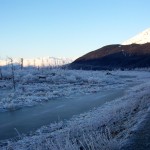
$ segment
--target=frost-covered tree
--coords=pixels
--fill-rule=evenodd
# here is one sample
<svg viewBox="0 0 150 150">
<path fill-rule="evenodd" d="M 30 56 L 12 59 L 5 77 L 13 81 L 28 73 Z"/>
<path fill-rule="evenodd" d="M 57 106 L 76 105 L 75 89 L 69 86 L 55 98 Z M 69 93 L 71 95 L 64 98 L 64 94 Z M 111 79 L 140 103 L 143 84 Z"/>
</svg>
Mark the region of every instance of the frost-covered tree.
<svg viewBox="0 0 150 150">
<path fill-rule="evenodd" d="M 3 77 L 2 72 L 2 67 L 0 65 L 0 79 L 4 78 Z"/>
<path fill-rule="evenodd" d="M 4 78 L 3 77 L 2 72 L 2 65 L 0 61 L 0 79 Z"/>
<path fill-rule="evenodd" d="M 9 57 L 8 56 L 9 63 L 10 61 L 11 68 L 11 72 L 12 82 L 14 90 L 16 89 L 15 76 L 15 72 L 14 74 L 15 70 L 14 72 L 13 58 Z"/>
<path fill-rule="evenodd" d="M 23 58 L 21 58 L 20 61 L 21 71 L 23 68 Z"/>
</svg>

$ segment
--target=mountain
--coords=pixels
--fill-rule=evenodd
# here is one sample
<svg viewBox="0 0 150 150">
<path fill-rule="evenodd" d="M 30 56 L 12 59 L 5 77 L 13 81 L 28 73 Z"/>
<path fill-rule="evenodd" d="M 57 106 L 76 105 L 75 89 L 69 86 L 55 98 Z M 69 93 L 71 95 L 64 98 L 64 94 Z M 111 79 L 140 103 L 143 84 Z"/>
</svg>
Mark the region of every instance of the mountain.
<svg viewBox="0 0 150 150">
<path fill-rule="evenodd" d="M 23 65 L 24 67 L 29 66 L 33 66 L 37 67 L 46 66 L 44 67 L 48 66 L 52 66 L 52 67 L 65 65 L 67 64 L 71 64 L 69 63 L 73 62 L 74 59 L 70 58 L 63 58 L 47 57 L 38 57 L 40 58 L 35 58 L 29 59 L 23 58 Z M 1 59 L 0 62 L 0 66 L 3 66 L 9 64 L 9 59 Z M 20 59 L 14 58 L 13 61 L 14 64 L 18 64 L 20 63 Z"/>
<path fill-rule="evenodd" d="M 70 58 L 62 58 L 48 57 L 39 57 L 41 58 L 26 59 L 24 59 L 24 66 L 37 66 L 35 67 L 40 66 L 54 66 L 52 67 L 56 66 L 60 66 L 64 65 L 69 64 L 74 60 Z"/>
<path fill-rule="evenodd" d="M 123 42 L 122 45 L 138 44 L 144 44 L 149 42 L 150 44 L 150 28 L 148 29 L 147 29 L 144 31 L 135 36 L 128 40 Z"/>
<path fill-rule="evenodd" d="M 87 69 L 87 70 L 91 69 L 95 70 L 110 69 L 120 69 L 118 68 L 124 69 L 128 68 L 129 69 L 137 68 L 150 67 L 150 37 L 150 29 L 147 29 L 147 30 L 128 40 L 121 45 L 120 44 L 108 45 L 94 51 L 88 53 L 75 60 L 73 63 L 71 63 L 70 67 L 74 69 Z M 136 44 L 139 43 L 141 44 Z"/>
</svg>

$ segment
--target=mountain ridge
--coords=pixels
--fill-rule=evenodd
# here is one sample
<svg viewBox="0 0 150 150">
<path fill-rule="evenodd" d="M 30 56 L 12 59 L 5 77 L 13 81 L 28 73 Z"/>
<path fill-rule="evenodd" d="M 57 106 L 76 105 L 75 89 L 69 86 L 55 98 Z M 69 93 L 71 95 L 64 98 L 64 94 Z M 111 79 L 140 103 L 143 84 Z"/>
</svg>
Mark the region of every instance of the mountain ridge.
<svg viewBox="0 0 150 150">
<path fill-rule="evenodd" d="M 84 69 L 88 70 L 91 69 L 95 70 L 110 69 L 117 69 L 121 68 L 123 69 L 127 68 L 130 69 L 135 68 L 150 67 L 150 43 L 145 43 L 147 44 L 140 44 L 122 45 L 116 44 L 112 45 L 108 45 L 94 51 L 88 53 L 80 57 L 74 61 L 71 65 L 72 68 L 77 69 Z"/>
<path fill-rule="evenodd" d="M 41 57 L 26 59 L 28 58 L 23 58 L 23 65 L 24 67 L 31 66 L 39 67 L 46 66 L 44 67 L 49 66 L 59 66 L 69 64 L 72 62 L 73 62 L 74 59 L 68 58 L 60 58 L 52 57 L 46 56 L 48 57 Z M 9 59 L 7 58 L 5 59 L 0 59 L 0 66 L 4 66 L 9 64 Z M 20 59 L 16 58 L 11 58 L 13 59 L 13 63 L 16 64 L 20 63 L 20 61 L 21 57 Z"/>
<path fill-rule="evenodd" d="M 150 28 L 149 28 L 145 30 L 132 38 L 120 44 L 107 45 L 96 50 L 90 52 L 80 57 L 73 62 L 70 66 L 74 69 L 84 69 L 88 70 L 91 69 L 95 70 L 110 69 L 130 69 L 137 68 L 150 67 Z"/>
</svg>

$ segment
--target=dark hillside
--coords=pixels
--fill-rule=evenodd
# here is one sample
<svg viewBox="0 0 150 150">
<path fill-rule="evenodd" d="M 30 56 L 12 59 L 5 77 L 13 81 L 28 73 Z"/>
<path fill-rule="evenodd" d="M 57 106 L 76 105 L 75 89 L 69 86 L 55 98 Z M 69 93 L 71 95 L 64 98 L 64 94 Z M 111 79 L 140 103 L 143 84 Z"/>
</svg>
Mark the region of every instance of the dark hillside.
<svg viewBox="0 0 150 150">
<path fill-rule="evenodd" d="M 120 68 L 123 69 L 127 68 L 130 69 L 137 68 L 150 67 L 150 43 L 145 43 L 147 44 L 140 44 L 122 45 L 117 44 L 115 45 L 111 45 L 105 46 L 101 48 L 86 54 L 83 56 L 77 59 L 71 64 L 71 68 L 76 69 L 91 69 L 95 70 L 108 69 L 116 69 Z"/>
</svg>

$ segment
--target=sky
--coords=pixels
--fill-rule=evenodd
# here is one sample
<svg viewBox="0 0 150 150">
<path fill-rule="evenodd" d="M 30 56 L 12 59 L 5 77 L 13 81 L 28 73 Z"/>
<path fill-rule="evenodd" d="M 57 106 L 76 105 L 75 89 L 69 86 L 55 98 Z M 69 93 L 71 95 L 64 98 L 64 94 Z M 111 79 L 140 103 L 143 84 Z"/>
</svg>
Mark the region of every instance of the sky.
<svg viewBox="0 0 150 150">
<path fill-rule="evenodd" d="M 150 21 L 149 17 L 150 11 L 150 0 L 0 0 L 0 57 L 18 57 L 29 58 L 50 56 L 53 57 L 67 57 L 76 58 L 101 47 L 110 44 L 119 44 L 135 35 L 140 32 L 150 27 Z"/>
</svg>

